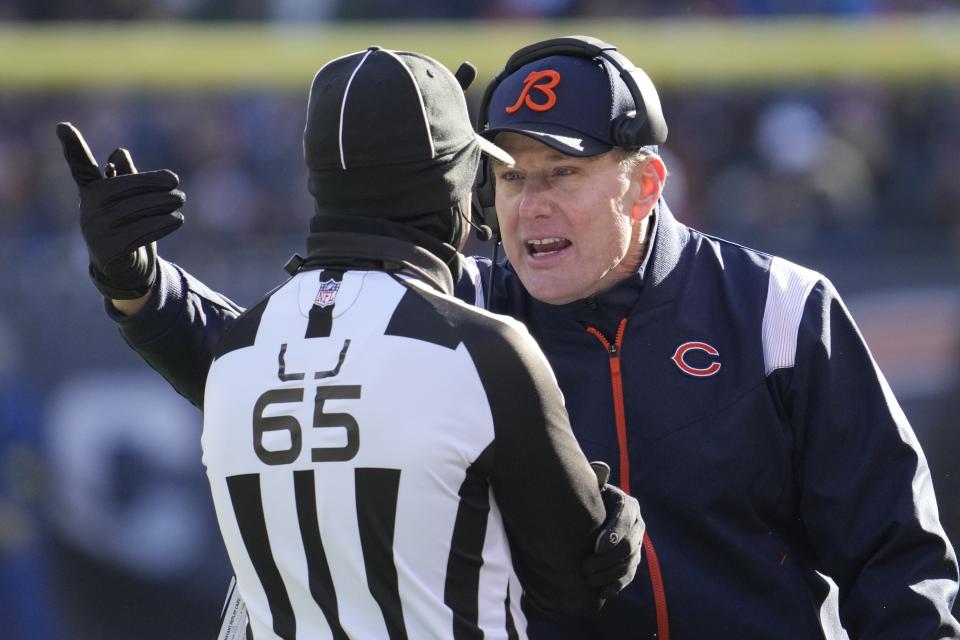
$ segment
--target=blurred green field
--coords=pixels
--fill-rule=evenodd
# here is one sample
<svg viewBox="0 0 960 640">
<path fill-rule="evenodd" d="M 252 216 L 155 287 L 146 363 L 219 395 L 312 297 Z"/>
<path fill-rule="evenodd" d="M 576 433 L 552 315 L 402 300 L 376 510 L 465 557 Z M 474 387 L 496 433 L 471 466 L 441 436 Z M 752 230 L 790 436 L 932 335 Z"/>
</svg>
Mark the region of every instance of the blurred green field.
<svg viewBox="0 0 960 640">
<path fill-rule="evenodd" d="M 264 24 L 96 23 L 42 25 L 6 22 L 0 25 L 0 89 L 9 90 L 74 90 L 80 88 L 161 89 L 303 89 L 319 65 L 332 58 L 374 44 L 397 49 L 412 49 L 428 53 L 453 68 L 466 58 L 478 66 L 481 82 L 496 73 L 512 50 L 538 39 L 584 32 L 612 42 L 653 77 L 657 85 L 754 84 L 770 85 L 860 79 L 897 83 L 960 80 L 960 18 L 929 16 L 855 20 L 804 19 L 770 20 L 565 21 L 461 22 L 321 23 L 305 27 Z"/>
</svg>

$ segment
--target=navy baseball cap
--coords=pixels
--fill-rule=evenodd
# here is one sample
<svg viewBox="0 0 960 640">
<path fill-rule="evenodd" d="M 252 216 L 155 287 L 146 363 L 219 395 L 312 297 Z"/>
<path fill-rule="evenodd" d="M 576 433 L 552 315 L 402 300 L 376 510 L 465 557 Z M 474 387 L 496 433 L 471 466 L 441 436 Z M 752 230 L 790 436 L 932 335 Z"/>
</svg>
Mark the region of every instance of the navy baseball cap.
<svg viewBox="0 0 960 640">
<path fill-rule="evenodd" d="M 565 55 L 552 55 L 526 64 L 504 79 L 493 92 L 487 111 L 487 128 L 481 134 L 491 141 L 500 132 L 513 132 L 530 137 L 568 155 L 591 156 L 610 151 L 615 145 L 612 135 L 612 123 L 619 116 L 636 110 L 635 103 L 628 87 L 612 64 L 600 57 L 593 58 Z"/>
</svg>

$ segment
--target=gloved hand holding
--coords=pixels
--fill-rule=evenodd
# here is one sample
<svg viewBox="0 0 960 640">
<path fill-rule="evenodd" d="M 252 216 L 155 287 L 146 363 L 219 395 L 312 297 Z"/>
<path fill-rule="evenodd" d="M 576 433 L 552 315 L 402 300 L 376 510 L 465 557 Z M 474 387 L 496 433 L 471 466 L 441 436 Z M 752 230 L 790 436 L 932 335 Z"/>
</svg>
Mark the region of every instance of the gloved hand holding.
<svg viewBox="0 0 960 640">
<path fill-rule="evenodd" d="M 64 154 L 80 193 L 80 225 L 90 258 L 90 274 L 97 289 L 108 298 L 116 300 L 136 299 L 146 294 L 155 283 L 157 266 L 156 241 L 177 229 L 183 222 L 183 215 L 179 210 L 185 202 L 185 194 L 178 189 L 179 177 L 169 170 L 138 173 L 127 150 L 119 148 L 110 153 L 104 174 L 79 131 L 69 123 L 59 123 L 56 128 Z"/>
<path fill-rule="evenodd" d="M 642 541 L 645 529 L 637 500 L 613 485 L 607 483 L 610 468 L 603 462 L 590 462 L 598 478 L 603 502 L 606 509 L 606 517 L 596 539 L 595 552 L 583 560 L 583 571 L 588 585 L 599 591 L 602 597 L 610 598 L 622 591 L 633 579 L 641 558 Z"/>
</svg>

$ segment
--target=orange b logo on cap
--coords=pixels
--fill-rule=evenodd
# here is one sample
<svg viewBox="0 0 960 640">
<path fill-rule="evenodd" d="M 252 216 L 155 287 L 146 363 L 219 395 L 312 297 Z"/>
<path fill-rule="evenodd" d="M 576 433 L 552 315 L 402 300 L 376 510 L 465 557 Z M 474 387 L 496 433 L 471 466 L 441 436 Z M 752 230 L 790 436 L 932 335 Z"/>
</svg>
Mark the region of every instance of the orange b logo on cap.
<svg viewBox="0 0 960 640">
<path fill-rule="evenodd" d="M 508 113 L 515 113 L 523 104 L 533 111 L 542 112 L 547 111 L 556 105 L 557 99 L 556 95 L 552 89 L 560 82 L 560 74 L 555 70 L 544 70 L 542 71 L 533 71 L 524 79 L 524 86 L 516 103 L 504 110 Z M 548 98 L 542 103 L 535 102 L 530 94 L 531 89 L 536 89 Z"/>
</svg>

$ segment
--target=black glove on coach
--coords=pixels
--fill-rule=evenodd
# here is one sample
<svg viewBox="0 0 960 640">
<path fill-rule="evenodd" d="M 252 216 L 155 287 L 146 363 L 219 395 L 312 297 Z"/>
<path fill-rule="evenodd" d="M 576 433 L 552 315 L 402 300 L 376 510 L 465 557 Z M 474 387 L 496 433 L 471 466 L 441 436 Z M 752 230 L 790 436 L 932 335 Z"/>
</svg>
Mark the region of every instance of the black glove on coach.
<svg viewBox="0 0 960 640">
<path fill-rule="evenodd" d="M 141 297 L 149 291 L 156 279 L 157 255 L 155 241 L 171 233 L 183 223 L 183 215 L 179 210 L 185 202 L 185 194 L 178 189 L 179 177 L 169 170 L 138 173 L 128 152 L 120 148 L 112 151 L 104 175 L 79 131 L 69 123 L 59 123 L 56 129 L 64 154 L 80 193 L 80 227 L 90 255 L 90 274 L 97 289 L 109 299 L 133 299 Z"/>
<path fill-rule="evenodd" d="M 598 478 L 603 502 L 606 509 L 606 518 L 599 532 L 595 545 L 595 553 L 585 558 L 582 567 L 587 584 L 600 592 L 601 597 L 609 598 L 618 594 L 633 580 L 641 558 L 642 543 L 645 527 L 637 500 L 613 485 L 607 483 L 610 467 L 601 462 L 590 462 Z"/>
</svg>

